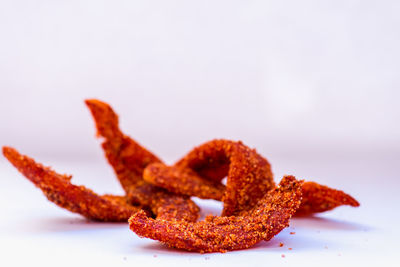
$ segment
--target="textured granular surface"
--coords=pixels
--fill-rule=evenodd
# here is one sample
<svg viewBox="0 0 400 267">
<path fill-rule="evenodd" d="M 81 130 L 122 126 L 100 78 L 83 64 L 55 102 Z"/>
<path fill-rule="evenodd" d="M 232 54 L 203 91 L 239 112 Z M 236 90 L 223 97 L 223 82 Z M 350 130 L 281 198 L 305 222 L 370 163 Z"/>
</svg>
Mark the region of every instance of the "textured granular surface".
<svg viewBox="0 0 400 267">
<path fill-rule="evenodd" d="M 263 240 L 267 241 L 289 225 L 289 219 L 294 215 L 304 216 L 333 209 L 342 205 L 357 207 L 359 203 L 352 197 L 342 191 L 312 182 L 297 181 L 293 176 L 285 176 L 277 187 L 274 182 L 270 164 L 265 158 L 241 142 L 221 139 L 213 140 L 196 147 L 171 166 L 167 166 L 156 156 L 120 130 L 118 116 L 108 104 L 98 100 L 92 99 L 85 101 L 94 118 L 98 136 L 103 138 L 102 148 L 119 181 L 125 192 L 125 196 L 104 195 L 100 196 L 84 186 L 78 186 L 71 183 L 71 176 L 59 174 L 9 147 L 3 147 L 3 154 L 22 174 L 43 191 L 48 199 L 61 207 L 94 220 L 107 221 L 129 221 L 130 229 L 140 236 L 158 240 L 172 247 L 199 252 L 220 252 L 248 248 Z M 199 207 L 190 199 L 194 196 L 205 199 L 212 199 L 224 202 L 222 216 L 209 216 L 203 221 L 197 221 L 199 214 Z M 221 182 L 226 177 L 226 186 Z"/>
<path fill-rule="evenodd" d="M 198 197 L 204 199 L 208 199 L 221 200 L 225 192 L 226 187 L 220 182 L 213 181 L 204 179 L 191 169 L 178 166 L 168 166 L 162 163 L 155 163 L 148 165 L 144 171 L 143 176 L 144 180 L 150 183 L 166 189 L 171 192 L 179 194 Z"/>
<path fill-rule="evenodd" d="M 108 195 L 101 196 L 95 193 L 91 190 L 83 186 L 73 185 L 70 181 L 73 176 L 63 175 L 59 174 L 49 168 L 37 163 L 32 159 L 26 156 L 19 154 L 15 149 L 8 147 L 4 147 L 3 152 L 4 156 L 27 178 L 39 188 L 43 191 L 44 195 L 51 201 L 61 207 L 75 213 L 78 213 L 90 219 L 104 221 L 125 221 L 135 212 L 140 208 L 128 204 L 125 197 Z"/>
<path fill-rule="evenodd" d="M 140 236 L 158 240 L 170 246 L 191 251 L 203 252 L 225 252 L 230 250 L 234 250 L 248 248 L 263 240 L 269 240 L 283 229 L 288 226 L 290 217 L 294 214 L 301 202 L 301 182 L 297 181 L 294 177 L 288 176 L 283 179 L 278 187 L 264 196 L 254 208 L 244 213 L 237 216 L 208 216 L 204 221 L 196 222 L 191 222 L 168 220 L 152 219 L 142 211 L 135 214 L 129 219 L 130 229 Z"/>
<path fill-rule="evenodd" d="M 303 200 L 296 214 L 297 215 L 302 215 L 302 216 L 320 212 L 324 212 L 335 208 L 342 205 L 347 205 L 357 207 L 360 205 L 357 200 L 342 191 L 330 188 L 326 186 L 318 184 L 314 182 L 305 182 L 302 187 Z"/>
<path fill-rule="evenodd" d="M 125 135 L 120 131 L 118 117 L 111 107 L 107 104 L 98 100 L 86 100 L 85 102 L 92 114 L 96 124 L 98 135 L 104 138 L 102 145 L 105 155 L 115 172 L 117 177 L 125 191 L 130 202 L 148 208 L 157 216 L 164 218 L 173 218 L 182 220 L 194 221 L 198 219 L 199 208 L 189 197 L 173 194 L 164 189 L 148 183 L 143 179 L 143 171 L 149 163 L 162 162 L 159 158 L 128 136 Z"/>
</svg>

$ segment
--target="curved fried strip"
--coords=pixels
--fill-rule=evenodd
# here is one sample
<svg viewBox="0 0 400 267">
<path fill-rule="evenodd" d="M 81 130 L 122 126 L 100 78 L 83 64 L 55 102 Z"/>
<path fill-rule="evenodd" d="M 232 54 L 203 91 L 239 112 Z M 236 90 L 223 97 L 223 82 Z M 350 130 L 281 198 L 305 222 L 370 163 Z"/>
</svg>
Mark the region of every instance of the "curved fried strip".
<svg viewBox="0 0 400 267">
<path fill-rule="evenodd" d="M 356 207 L 360 206 L 359 202 L 349 195 L 339 190 L 333 189 L 323 185 L 318 184 L 314 182 L 305 182 L 302 187 L 303 198 L 300 206 L 296 213 L 296 215 L 302 216 L 307 215 L 314 213 L 322 212 L 330 210 L 342 205 L 347 205 L 351 206 Z"/>
<path fill-rule="evenodd" d="M 90 110 L 95 121 L 98 135 L 104 138 L 104 142 L 102 144 L 103 149 L 110 164 L 113 168 L 122 186 L 127 193 L 131 190 L 132 186 L 135 186 L 138 182 L 142 181 L 142 174 L 145 167 L 150 163 L 157 162 L 162 162 L 159 158 L 143 147 L 135 141 L 121 132 L 119 128 L 118 116 L 108 104 L 95 99 L 85 100 L 86 104 Z"/>
<path fill-rule="evenodd" d="M 43 191 L 47 198 L 59 206 L 75 213 L 78 213 L 90 219 L 102 221 L 126 221 L 135 212 L 139 210 L 139 208 L 128 204 L 124 197 L 110 195 L 100 196 L 95 193 L 91 190 L 83 186 L 77 186 L 70 183 L 72 176 L 62 175 L 57 173 L 49 168 L 37 163 L 32 159 L 27 156 L 21 155 L 14 149 L 10 147 L 3 147 L 3 154 L 22 174 Z"/>
<path fill-rule="evenodd" d="M 207 179 L 215 183 L 220 182 L 223 177 L 227 176 L 227 184 L 222 200 L 224 203 L 223 216 L 237 215 L 240 211 L 250 209 L 271 189 L 275 186 L 269 162 L 254 150 L 249 148 L 242 143 L 226 140 L 213 140 L 195 148 L 174 165 L 182 169 L 189 169 L 195 172 L 199 175 L 192 183 L 199 186 L 202 179 L 205 186 Z M 212 194 L 208 198 L 213 198 L 213 194 L 223 193 L 209 190 Z M 191 192 L 187 193 L 198 196 L 197 192 L 192 188 Z M 219 186 L 217 190 L 221 190 L 223 187 Z M 192 178 L 192 175 L 187 177 Z"/>
<path fill-rule="evenodd" d="M 128 195 L 129 201 L 135 203 L 139 202 L 142 203 L 142 206 L 146 207 L 152 211 L 156 215 L 157 219 L 166 219 L 183 220 L 192 222 L 197 220 L 199 216 L 199 208 L 189 197 L 175 194 L 167 191 L 163 189 L 152 185 L 142 181 L 142 183 L 136 187 L 131 190 Z"/>
<path fill-rule="evenodd" d="M 148 217 L 145 213 L 141 211 L 135 214 L 129 219 L 130 229 L 140 236 L 158 240 L 172 247 L 193 251 L 203 252 L 224 252 L 230 250 L 234 250 L 248 248 L 262 240 L 269 240 L 283 229 L 288 226 L 289 220 L 298 207 L 301 201 L 301 183 L 291 176 L 287 176 L 281 181 L 280 186 L 272 190 L 255 206 L 251 212 L 243 212 L 244 216 L 232 216 L 228 217 L 212 216 L 207 217 L 205 221 L 197 222 L 193 223 L 182 221 L 155 220 Z"/>
<path fill-rule="evenodd" d="M 220 183 L 211 182 L 202 178 L 198 174 L 187 168 L 186 169 L 175 166 L 167 166 L 161 163 L 154 163 L 147 166 L 143 175 L 144 179 L 150 183 L 166 189 L 171 192 L 207 199 L 221 200 L 222 197 L 225 191 L 225 186 Z M 303 199 L 299 209 L 296 213 L 297 216 L 302 216 L 327 211 L 342 205 L 347 205 L 355 207 L 359 207 L 359 203 L 352 197 L 342 191 L 334 189 L 312 182 L 307 182 L 303 184 Z"/>
<path fill-rule="evenodd" d="M 221 200 L 225 191 L 225 186 L 219 182 L 210 181 L 200 177 L 197 173 L 190 169 L 176 166 L 167 166 L 162 163 L 152 163 L 145 168 L 143 175 L 143 179 L 150 183 L 166 189 L 170 192 L 190 196 L 194 196 L 205 199 L 210 199 Z"/>
<path fill-rule="evenodd" d="M 161 188 L 150 184 L 144 181 L 142 176 L 145 168 L 148 164 L 153 163 L 162 162 L 159 158 L 144 148 L 135 141 L 121 132 L 118 125 L 118 116 L 108 104 L 95 99 L 91 99 L 85 101 L 91 112 L 95 121 L 97 129 L 99 135 L 105 138 L 102 146 L 106 156 L 110 164 L 113 168 L 120 182 L 127 194 L 128 199 L 133 203 L 150 208 L 157 217 L 166 218 L 173 218 L 181 220 L 195 221 L 198 217 L 199 209 L 196 204 L 187 197 L 174 195 Z"/>
</svg>

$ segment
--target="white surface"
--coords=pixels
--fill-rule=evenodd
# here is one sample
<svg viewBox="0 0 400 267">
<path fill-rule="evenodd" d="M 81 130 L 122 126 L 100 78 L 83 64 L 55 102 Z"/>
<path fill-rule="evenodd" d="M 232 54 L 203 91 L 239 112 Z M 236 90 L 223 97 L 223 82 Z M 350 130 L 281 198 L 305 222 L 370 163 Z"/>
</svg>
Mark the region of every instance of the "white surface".
<svg viewBox="0 0 400 267">
<path fill-rule="evenodd" d="M 63 266 L 82 263 L 91 265 L 112 266 L 233 266 L 243 265 L 254 266 L 322 266 L 399 266 L 397 251 L 400 235 L 398 224 L 400 217 L 398 211 L 399 202 L 398 184 L 396 171 L 400 159 L 389 155 L 378 158 L 369 156 L 365 157 L 335 159 L 321 155 L 317 158 L 287 157 L 274 157 L 270 158 L 277 176 L 287 173 L 342 189 L 356 197 L 362 203 L 360 208 L 343 207 L 331 212 L 311 218 L 301 218 L 293 219 L 290 226 L 269 242 L 262 242 L 251 249 L 226 253 L 201 254 L 191 253 L 169 249 L 155 241 L 139 238 L 129 230 L 127 224 L 110 224 L 89 222 L 79 216 L 67 212 L 48 202 L 39 190 L 35 188 L 3 159 L 0 162 L 0 190 L 2 218 L 0 222 L 0 266 L 23 265 Z M 111 192 L 117 193 L 121 190 L 112 173 L 111 168 L 101 161 L 81 162 L 61 162 L 42 159 L 46 163 L 52 162 L 53 167 L 57 170 L 75 174 L 73 181 L 78 184 L 85 184 L 100 193 Z M 202 214 L 219 213 L 220 205 L 212 201 L 200 201 Z M 284 243 L 284 247 L 279 247 L 280 242 Z"/>
</svg>

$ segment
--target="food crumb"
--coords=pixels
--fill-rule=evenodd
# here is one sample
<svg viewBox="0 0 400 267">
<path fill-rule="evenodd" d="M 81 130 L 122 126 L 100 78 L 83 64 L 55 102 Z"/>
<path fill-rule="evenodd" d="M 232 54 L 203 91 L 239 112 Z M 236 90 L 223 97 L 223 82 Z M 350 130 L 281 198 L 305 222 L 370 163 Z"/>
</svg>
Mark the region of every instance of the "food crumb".
<svg viewBox="0 0 400 267">
<path fill-rule="evenodd" d="M 292 250 L 292 248 L 288 248 L 288 250 Z"/>
<path fill-rule="evenodd" d="M 294 232 L 290 232 L 291 235 L 294 235 L 296 233 Z"/>
<path fill-rule="evenodd" d="M 281 241 L 279 244 L 279 247 L 283 247 L 284 245 Z"/>
<path fill-rule="evenodd" d="M 284 258 L 285 258 L 285 254 L 282 254 L 281 257 Z"/>
</svg>

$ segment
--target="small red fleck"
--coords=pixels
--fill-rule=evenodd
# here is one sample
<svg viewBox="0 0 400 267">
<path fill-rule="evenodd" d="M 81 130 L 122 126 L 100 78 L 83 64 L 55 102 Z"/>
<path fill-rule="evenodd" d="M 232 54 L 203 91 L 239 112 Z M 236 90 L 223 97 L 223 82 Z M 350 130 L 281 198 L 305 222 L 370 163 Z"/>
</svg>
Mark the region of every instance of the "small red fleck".
<svg viewBox="0 0 400 267">
<path fill-rule="evenodd" d="M 291 235 L 294 235 L 296 233 L 294 232 L 290 232 Z"/>
<path fill-rule="evenodd" d="M 283 258 L 285 258 L 285 255 L 283 254 L 280 256 Z"/>
<path fill-rule="evenodd" d="M 279 247 L 283 247 L 284 245 L 281 241 L 279 244 Z"/>
<path fill-rule="evenodd" d="M 288 248 L 288 250 L 292 250 L 292 248 Z"/>
</svg>

